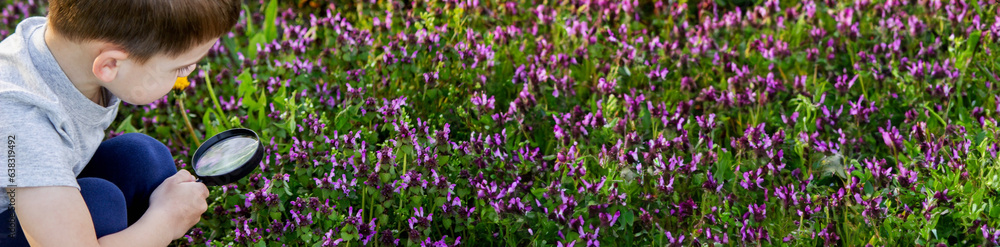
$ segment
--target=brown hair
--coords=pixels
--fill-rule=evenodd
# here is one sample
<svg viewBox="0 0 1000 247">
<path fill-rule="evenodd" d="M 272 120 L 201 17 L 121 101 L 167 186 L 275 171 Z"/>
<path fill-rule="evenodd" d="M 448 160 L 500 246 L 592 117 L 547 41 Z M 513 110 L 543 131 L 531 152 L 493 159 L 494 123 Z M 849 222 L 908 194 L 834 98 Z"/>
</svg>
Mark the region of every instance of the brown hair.
<svg viewBox="0 0 1000 247">
<path fill-rule="evenodd" d="M 132 59 L 141 64 L 157 54 L 165 54 L 174 58 L 191 49 L 197 45 L 219 37 L 229 31 L 238 22 L 242 0 L 236 0 L 60 0 L 50 0 L 48 20 L 56 32 L 74 42 L 97 40 L 119 45 Z"/>
</svg>

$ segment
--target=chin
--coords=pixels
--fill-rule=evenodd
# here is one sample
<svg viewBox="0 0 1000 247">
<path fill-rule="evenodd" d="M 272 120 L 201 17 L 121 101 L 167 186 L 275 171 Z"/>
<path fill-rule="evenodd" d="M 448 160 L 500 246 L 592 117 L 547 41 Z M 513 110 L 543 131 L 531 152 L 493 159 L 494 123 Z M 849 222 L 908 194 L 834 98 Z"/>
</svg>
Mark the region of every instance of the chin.
<svg viewBox="0 0 1000 247">
<path fill-rule="evenodd" d="M 156 98 L 119 98 L 123 101 L 129 104 L 134 105 L 148 105 L 160 99 L 167 94 L 165 94 L 161 96 Z"/>
<path fill-rule="evenodd" d="M 121 100 L 129 104 L 134 105 L 148 105 L 158 100 L 163 98 L 169 93 L 171 88 L 167 88 L 167 91 L 157 90 L 163 92 L 152 92 L 152 90 L 146 91 L 139 89 L 134 89 L 131 94 L 125 94 L 121 95 L 117 94 Z"/>
<path fill-rule="evenodd" d="M 140 101 L 128 99 L 120 99 L 123 101 L 129 104 L 134 105 L 148 105 L 152 103 L 153 101 L 148 100 L 144 100 Z"/>
</svg>

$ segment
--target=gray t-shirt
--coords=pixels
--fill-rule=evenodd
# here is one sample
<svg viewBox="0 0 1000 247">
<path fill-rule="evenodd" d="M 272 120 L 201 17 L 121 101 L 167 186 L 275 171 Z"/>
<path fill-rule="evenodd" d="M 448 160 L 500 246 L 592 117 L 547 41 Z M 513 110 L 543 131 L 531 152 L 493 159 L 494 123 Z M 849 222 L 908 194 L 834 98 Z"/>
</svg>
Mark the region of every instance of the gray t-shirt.
<svg viewBox="0 0 1000 247">
<path fill-rule="evenodd" d="M 19 23 L 13 34 L 0 42 L 0 136 L 5 172 L 0 172 L 0 188 L 15 187 L 14 196 L 16 200 L 16 187 L 59 186 L 79 187 L 75 178 L 89 162 L 105 135 L 105 131 L 115 119 L 120 100 L 105 89 L 105 95 L 111 95 L 107 107 L 100 106 L 83 95 L 71 82 L 56 61 L 44 40 L 46 28 L 46 17 L 31 17 Z M 6 211 L 11 206 L 7 193 L 0 193 L 0 212 Z"/>
</svg>

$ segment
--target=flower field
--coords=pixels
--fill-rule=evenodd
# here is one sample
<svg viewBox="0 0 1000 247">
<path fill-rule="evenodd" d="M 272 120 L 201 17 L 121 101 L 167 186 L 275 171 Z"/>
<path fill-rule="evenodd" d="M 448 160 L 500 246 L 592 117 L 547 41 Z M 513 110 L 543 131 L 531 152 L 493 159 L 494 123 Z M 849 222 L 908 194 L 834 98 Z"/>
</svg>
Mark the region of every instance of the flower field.
<svg viewBox="0 0 1000 247">
<path fill-rule="evenodd" d="M 128 132 L 143 132 L 168 144 L 179 168 L 190 169 L 190 156 L 201 141 L 228 128 L 245 127 L 261 133 L 266 158 L 250 177 L 232 185 L 211 188 L 208 211 L 186 237 L 173 241 L 176 246 L 706 246 L 996 246 L 1000 240 L 1000 133 L 997 128 L 1000 117 L 1000 63 L 991 52 L 1000 48 L 1000 9 L 994 1 L 898 0 L 877 1 L 625 0 L 466 0 L 456 1 L 378 0 L 362 1 L 246 1 L 240 23 L 214 47 L 185 87 L 148 106 L 123 105 L 108 137 Z M 23 17 L 46 13 L 43 2 L 4 0 L 0 12 L 0 37 L 6 37 Z"/>
</svg>

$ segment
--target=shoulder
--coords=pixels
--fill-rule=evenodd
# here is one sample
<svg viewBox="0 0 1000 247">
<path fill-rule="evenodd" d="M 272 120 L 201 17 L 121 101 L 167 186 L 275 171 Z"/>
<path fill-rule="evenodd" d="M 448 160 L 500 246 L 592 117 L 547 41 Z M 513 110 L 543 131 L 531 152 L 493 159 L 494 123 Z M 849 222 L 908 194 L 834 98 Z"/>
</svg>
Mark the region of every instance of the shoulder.
<svg viewBox="0 0 1000 247">
<path fill-rule="evenodd" d="M 66 137 L 65 128 L 66 117 L 59 105 L 58 100 L 54 93 L 43 84 L 38 84 L 34 87 L 30 84 L 20 83 L 0 77 L 0 132 L 16 132 L 27 135 L 34 135 L 44 133 L 56 134 L 50 136 L 59 139 Z"/>
<path fill-rule="evenodd" d="M 18 24 L 15 33 L 0 41 L 0 100 L 0 108 L 11 108 L 13 104 L 21 103 L 40 107 L 44 109 L 53 109 L 58 100 L 55 94 L 42 79 L 33 61 L 29 47 L 30 43 L 28 38 L 32 32 L 45 24 L 45 17 L 31 17 Z"/>
<path fill-rule="evenodd" d="M 46 19 L 43 17 L 32 17 L 24 20 L 19 23 L 12 34 L 0 41 L 0 60 L 7 62 L 30 61 L 30 59 L 23 59 L 26 57 L 15 57 L 18 55 L 27 55 L 29 46 L 29 38 L 35 31 L 43 31 L 46 24 Z"/>
</svg>

